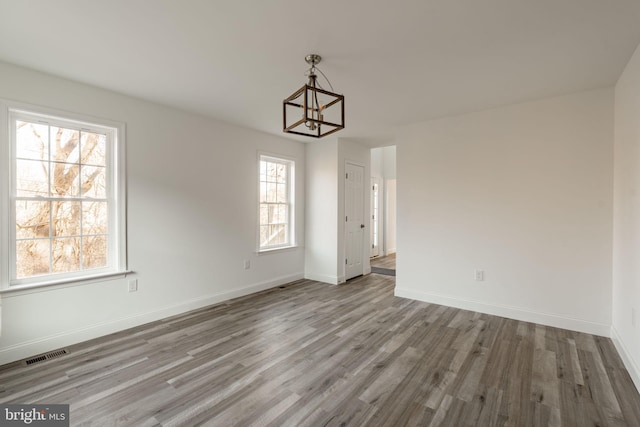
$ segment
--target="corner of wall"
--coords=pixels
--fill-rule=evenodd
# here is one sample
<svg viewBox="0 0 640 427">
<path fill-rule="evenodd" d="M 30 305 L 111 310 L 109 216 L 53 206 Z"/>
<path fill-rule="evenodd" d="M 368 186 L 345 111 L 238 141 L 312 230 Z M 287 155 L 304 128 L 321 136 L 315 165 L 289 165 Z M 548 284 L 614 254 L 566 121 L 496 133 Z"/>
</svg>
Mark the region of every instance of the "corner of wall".
<svg viewBox="0 0 640 427">
<path fill-rule="evenodd" d="M 340 283 L 340 277 L 336 276 L 329 275 L 305 271 L 304 278 L 308 280 L 311 280 L 332 285 L 336 285 Z"/>
<path fill-rule="evenodd" d="M 636 231 L 640 225 L 640 219 L 637 214 L 640 207 L 640 202 L 636 193 L 640 185 L 640 162 L 638 155 L 640 147 L 640 46 L 639 44 L 615 85 L 614 132 L 614 178 L 613 225 L 612 322 L 612 339 L 638 390 L 640 390 L 640 345 L 638 345 L 638 328 L 633 325 L 633 312 L 640 310 L 640 284 L 637 279 L 640 271 L 637 261 L 640 251 L 640 240 Z"/>
<path fill-rule="evenodd" d="M 614 325 L 613 327 L 612 325 L 610 335 L 612 340 L 629 374 L 635 385 L 637 390 L 640 391 L 640 369 L 634 360 L 629 350 L 625 345 L 618 332 Z"/>
<path fill-rule="evenodd" d="M 560 316 L 555 314 L 531 311 L 520 307 L 485 303 L 468 299 L 462 299 L 456 296 L 450 296 L 403 287 L 396 286 L 395 292 L 395 296 L 405 298 L 451 307 L 513 319 L 521 321 L 534 323 L 591 334 L 602 336 L 609 337 L 611 332 L 611 326 L 606 324 Z"/>
</svg>

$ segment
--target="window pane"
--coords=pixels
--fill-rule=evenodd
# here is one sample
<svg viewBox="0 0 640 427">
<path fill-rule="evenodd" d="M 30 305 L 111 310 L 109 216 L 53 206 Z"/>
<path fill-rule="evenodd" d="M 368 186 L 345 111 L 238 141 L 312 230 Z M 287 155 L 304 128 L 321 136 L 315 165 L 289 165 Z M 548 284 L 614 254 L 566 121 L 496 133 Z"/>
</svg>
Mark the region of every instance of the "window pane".
<svg viewBox="0 0 640 427">
<path fill-rule="evenodd" d="M 285 226 L 283 225 L 279 225 L 275 226 L 275 243 L 278 244 L 284 244 L 285 242 Z"/>
<path fill-rule="evenodd" d="M 106 202 L 82 202 L 82 234 L 106 234 L 108 230 L 108 214 L 107 216 L 108 206 Z"/>
<path fill-rule="evenodd" d="M 39 239 L 37 240 L 25 240 L 16 242 L 16 278 L 22 278 L 45 274 L 49 273 L 50 250 L 48 239 Z"/>
<path fill-rule="evenodd" d="M 52 260 L 53 272 L 68 272 L 80 270 L 80 237 L 72 237 L 70 238 L 59 238 L 53 239 L 52 246 Z"/>
<path fill-rule="evenodd" d="M 81 186 L 82 196 L 94 198 L 106 198 L 106 169 L 102 167 L 82 166 Z"/>
<path fill-rule="evenodd" d="M 43 237 L 49 238 L 50 216 L 50 202 L 17 200 L 16 203 L 16 239 Z"/>
<path fill-rule="evenodd" d="M 269 224 L 273 224 L 278 222 L 278 214 L 277 205 L 269 205 L 269 215 L 268 222 Z"/>
<path fill-rule="evenodd" d="M 65 128 L 52 126 L 50 129 L 51 143 L 51 160 L 53 161 L 65 163 L 79 163 L 79 131 Z"/>
<path fill-rule="evenodd" d="M 276 182 L 277 178 L 277 174 L 276 165 L 275 163 L 267 162 L 267 181 L 270 182 Z"/>
<path fill-rule="evenodd" d="M 287 178 L 286 175 L 286 169 L 287 169 L 285 164 L 277 164 L 277 182 L 281 183 L 285 183 Z"/>
<path fill-rule="evenodd" d="M 266 246 L 268 243 L 268 226 L 264 225 L 265 226 L 260 226 L 260 246 Z"/>
<path fill-rule="evenodd" d="M 277 202 L 282 203 L 286 203 L 287 201 L 287 188 L 286 184 L 277 184 Z"/>
<path fill-rule="evenodd" d="M 16 157 L 20 158 L 40 160 L 48 160 L 49 145 L 48 142 L 48 125 L 27 122 L 18 120 L 16 123 Z"/>
<path fill-rule="evenodd" d="M 267 183 L 266 186 L 266 201 L 268 202 L 272 202 L 272 203 L 276 202 L 277 192 L 276 184 L 272 183 Z"/>
<path fill-rule="evenodd" d="M 260 170 L 259 175 L 260 175 L 259 179 L 262 183 L 262 181 L 266 181 L 266 162 L 264 161 L 260 161 Z"/>
<path fill-rule="evenodd" d="M 82 152 L 81 163 L 100 166 L 106 166 L 106 135 L 86 132 L 81 132 L 81 150 Z"/>
<path fill-rule="evenodd" d="M 278 205 L 278 216 L 280 221 L 279 222 L 283 224 L 289 223 L 288 222 L 288 206 L 286 205 Z"/>
<path fill-rule="evenodd" d="M 16 176 L 17 180 L 16 185 L 16 193 L 18 197 L 48 196 L 48 163 L 42 161 L 22 160 L 16 160 Z"/>
<path fill-rule="evenodd" d="M 80 170 L 78 165 L 76 165 L 65 163 L 56 163 L 52 165 L 53 169 L 51 179 L 51 188 L 52 196 L 65 197 L 79 197 L 79 179 L 78 175 Z"/>
<path fill-rule="evenodd" d="M 80 202 L 52 202 L 53 236 L 75 236 L 80 234 L 80 220 L 81 210 Z"/>
<path fill-rule="evenodd" d="M 261 182 L 260 185 L 260 202 L 262 203 L 267 201 L 267 185 L 265 182 Z"/>
<path fill-rule="evenodd" d="M 277 244 L 276 237 L 277 239 L 277 235 L 278 229 L 277 231 L 277 226 L 273 225 L 269 225 L 269 232 L 268 243 L 269 245 L 273 245 Z"/>
<path fill-rule="evenodd" d="M 277 204 L 272 206 L 273 210 L 272 223 L 275 224 L 286 224 L 287 222 L 286 209 L 286 205 Z"/>
<path fill-rule="evenodd" d="M 107 236 L 91 236 L 89 237 L 83 237 L 83 268 L 88 269 L 107 267 Z"/>
</svg>

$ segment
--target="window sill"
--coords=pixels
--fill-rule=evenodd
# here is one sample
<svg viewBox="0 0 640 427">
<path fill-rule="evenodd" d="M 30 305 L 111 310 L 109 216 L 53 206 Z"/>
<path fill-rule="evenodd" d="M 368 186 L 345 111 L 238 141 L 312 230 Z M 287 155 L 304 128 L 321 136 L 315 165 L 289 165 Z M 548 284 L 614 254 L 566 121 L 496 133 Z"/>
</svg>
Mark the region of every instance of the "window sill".
<svg viewBox="0 0 640 427">
<path fill-rule="evenodd" d="M 0 295 L 7 296 L 17 296 L 40 292 L 77 286 L 108 280 L 123 278 L 135 272 L 132 271 L 121 271 L 123 272 L 102 273 L 89 276 L 85 276 L 74 278 L 69 278 L 45 281 L 31 284 L 12 285 L 8 288 L 0 289 Z"/>
<path fill-rule="evenodd" d="M 264 255 L 282 252 L 290 251 L 298 249 L 299 245 L 290 245 L 292 246 L 279 247 L 275 248 L 263 249 L 257 251 L 257 255 Z"/>
</svg>

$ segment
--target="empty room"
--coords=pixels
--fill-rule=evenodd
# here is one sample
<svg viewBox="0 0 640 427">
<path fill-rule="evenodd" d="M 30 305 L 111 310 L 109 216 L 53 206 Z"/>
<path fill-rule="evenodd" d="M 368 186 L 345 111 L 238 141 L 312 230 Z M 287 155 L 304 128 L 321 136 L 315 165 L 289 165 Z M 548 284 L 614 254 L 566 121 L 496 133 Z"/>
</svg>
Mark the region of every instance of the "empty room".
<svg viewBox="0 0 640 427">
<path fill-rule="evenodd" d="M 0 0 L 0 426 L 52 426 L 640 426 L 640 3 L 636 0 L 507 0 L 341 1 Z"/>
</svg>

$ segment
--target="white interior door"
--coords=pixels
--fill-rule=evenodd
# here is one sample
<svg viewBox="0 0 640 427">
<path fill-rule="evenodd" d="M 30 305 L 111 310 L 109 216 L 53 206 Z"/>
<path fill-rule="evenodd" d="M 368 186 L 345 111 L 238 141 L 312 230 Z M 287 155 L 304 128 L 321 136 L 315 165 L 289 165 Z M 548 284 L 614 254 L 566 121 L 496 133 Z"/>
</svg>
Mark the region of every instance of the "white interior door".
<svg viewBox="0 0 640 427">
<path fill-rule="evenodd" d="M 363 254 L 365 219 L 364 216 L 364 167 L 347 163 L 345 165 L 345 235 L 345 259 L 345 280 L 364 274 Z"/>
<path fill-rule="evenodd" d="M 380 194 L 380 189 L 379 178 L 373 177 L 371 179 L 371 186 L 372 190 L 371 195 L 371 207 L 370 211 L 371 215 L 370 228 L 370 240 L 371 246 L 370 257 L 374 257 L 379 256 L 380 236 Z"/>
</svg>

